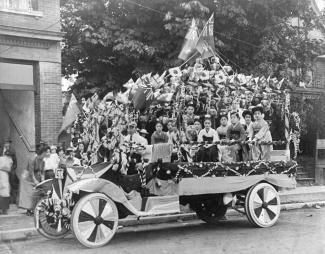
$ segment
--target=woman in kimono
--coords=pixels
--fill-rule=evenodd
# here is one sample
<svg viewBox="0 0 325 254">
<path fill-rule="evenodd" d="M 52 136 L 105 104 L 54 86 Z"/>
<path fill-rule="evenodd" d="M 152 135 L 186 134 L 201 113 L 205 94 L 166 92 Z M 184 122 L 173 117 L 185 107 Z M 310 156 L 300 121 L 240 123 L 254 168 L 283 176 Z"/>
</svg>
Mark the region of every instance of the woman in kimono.
<svg viewBox="0 0 325 254">
<path fill-rule="evenodd" d="M 151 143 L 152 145 L 162 143 L 168 143 L 169 138 L 167 134 L 168 133 L 163 132 L 163 127 L 162 123 L 158 122 L 156 124 L 156 131 L 152 134 L 151 139 Z"/>
<path fill-rule="evenodd" d="M 217 131 L 212 128 L 211 127 L 211 120 L 209 115 L 208 114 L 205 118 L 204 125 L 204 129 L 202 129 L 199 133 L 198 138 L 198 142 L 204 142 L 208 143 L 201 148 L 199 152 L 199 156 L 198 156 L 200 161 L 209 162 L 214 162 L 218 161 L 218 151 L 217 146 L 213 143 L 220 140 Z"/>
<path fill-rule="evenodd" d="M 270 132 L 268 123 L 263 119 L 263 109 L 261 106 L 257 106 L 252 109 L 255 121 L 251 123 L 250 127 L 248 132 L 249 140 L 258 142 L 261 141 L 272 142 L 272 137 Z M 263 145 L 257 144 L 255 145 L 250 145 L 252 153 L 252 160 L 256 161 L 257 160 L 270 160 L 270 154 L 272 149 L 272 145 Z"/>
<path fill-rule="evenodd" d="M 245 131 L 241 123 L 240 122 L 240 118 L 239 114 L 235 111 L 230 113 L 231 119 L 231 125 L 228 127 L 227 132 L 227 140 L 232 141 L 244 141 L 246 138 Z M 236 144 L 229 146 L 230 151 L 231 161 L 234 162 L 242 161 L 242 148 L 240 144 Z"/>
<path fill-rule="evenodd" d="M 229 126 L 228 125 L 228 120 L 227 113 L 222 113 L 224 114 L 220 114 L 220 125 L 217 129 L 217 132 L 221 141 L 226 140 L 227 138 L 227 131 Z M 230 161 L 231 159 L 229 156 L 229 150 L 227 145 L 219 145 L 219 160 L 222 161 Z"/>
<path fill-rule="evenodd" d="M 249 138 L 248 131 L 252 123 L 253 117 L 253 113 L 249 110 L 244 110 L 242 115 L 245 121 L 245 123 L 243 126 L 245 130 L 246 138 L 247 141 Z M 249 161 L 252 159 L 251 154 L 251 150 L 249 146 L 250 145 L 245 144 L 243 146 L 242 144 L 243 154 L 243 160 L 245 161 Z"/>
</svg>

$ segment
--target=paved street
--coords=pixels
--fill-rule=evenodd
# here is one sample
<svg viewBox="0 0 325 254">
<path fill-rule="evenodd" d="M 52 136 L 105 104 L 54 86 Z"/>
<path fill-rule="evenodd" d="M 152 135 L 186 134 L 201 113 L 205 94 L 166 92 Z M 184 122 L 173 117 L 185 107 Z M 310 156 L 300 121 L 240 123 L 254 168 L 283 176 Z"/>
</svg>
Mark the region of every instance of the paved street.
<svg viewBox="0 0 325 254">
<path fill-rule="evenodd" d="M 286 253 L 306 253 L 310 254 L 317 253 L 325 253 L 325 208 L 320 209 L 310 208 L 282 212 L 278 222 L 273 228 L 262 229 L 252 228 L 244 216 L 232 217 L 227 221 L 221 222 L 220 225 L 213 226 L 205 224 L 200 221 L 184 222 L 127 228 L 119 230 L 119 232 L 108 245 L 98 249 L 86 249 L 73 238 L 71 236 L 63 240 L 53 241 L 39 237 L 26 241 L 13 242 L 0 245 L 3 248 L 0 254 L 15 253 L 19 254 L 46 253 L 92 254 L 101 253 L 141 254 L 148 253 L 166 253 L 170 254 L 175 253 L 237 253 L 241 254 L 250 253 Z"/>
</svg>

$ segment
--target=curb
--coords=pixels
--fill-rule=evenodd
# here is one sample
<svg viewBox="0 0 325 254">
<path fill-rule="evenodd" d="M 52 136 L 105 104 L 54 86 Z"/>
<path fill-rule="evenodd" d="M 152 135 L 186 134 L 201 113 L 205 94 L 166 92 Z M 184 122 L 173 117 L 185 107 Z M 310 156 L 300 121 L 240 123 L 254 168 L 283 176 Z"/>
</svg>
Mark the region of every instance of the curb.
<svg viewBox="0 0 325 254">
<path fill-rule="evenodd" d="M 198 219 L 196 213 L 190 212 L 192 213 L 177 214 L 158 216 L 149 217 L 145 217 L 138 219 L 134 217 L 124 219 L 119 222 L 119 226 L 124 227 L 130 227 L 135 226 L 156 224 L 172 222 L 177 222 L 190 221 Z M 4 231 L 0 231 L 0 241 L 13 241 L 26 240 L 32 237 L 39 236 L 40 235 L 35 228 L 25 228 L 23 229 L 19 229 Z M 312 202 L 293 203 L 285 204 L 281 204 L 281 211 L 287 211 L 296 209 L 316 207 L 317 206 L 325 206 L 325 201 L 316 201 Z M 234 210 L 227 210 L 227 216 L 232 217 L 239 217 L 244 215 L 239 213 Z"/>
</svg>

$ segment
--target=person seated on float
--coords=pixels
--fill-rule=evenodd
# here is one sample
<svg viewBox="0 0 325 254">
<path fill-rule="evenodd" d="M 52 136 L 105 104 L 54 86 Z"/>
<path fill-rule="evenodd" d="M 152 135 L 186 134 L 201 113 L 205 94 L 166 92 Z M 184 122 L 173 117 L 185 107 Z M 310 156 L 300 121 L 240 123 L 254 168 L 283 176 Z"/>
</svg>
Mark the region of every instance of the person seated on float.
<svg viewBox="0 0 325 254">
<path fill-rule="evenodd" d="M 253 117 L 253 113 L 249 110 L 244 110 L 242 115 L 245 121 L 245 123 L 243 126 L 245 130 L 246 140 L 249 140 L 248 129 L 249 131 L 250 126 L 252 123 Z M 243 146 L 242 144 L 243 154 L 243 161 L 249 161 L 252 159 L 251 154 L 251 150 L 249 146 L 250 145 L 245 144 Z"/>
<path fill-rule="evenodd" d="M 188 133 L 189 139 L 189 141 L 197 142 L 198 141 L 198 137 L 199 133 L 202 129 L 202 127 L 201 123 L 200 118 L 199 116 L 195 116 L 194 120 L 194 124 Z"/>
<path fill-rule="evenodd" d="M 220 125 L 217 129 L 217 132 L 221 141 L 226 141 L 227 139 L 228 121 L 227 113 L 226 112 L 222 112 L 221 114 L 220 112 Z M 228 146 L 226 145 L 220 145 L 218 146 L 219 150 L 219 161 L 229 161 L 229 153 Z"/>
<path fill-rule="evenodd" d="M 228 117 L 226 113 L 225 112 L 221 112 L 220 115 L 220 125 L 217 129 L 217 130 L 220 140 L 226 140 L 227 136 L 228 122 Z"/>
<path fill-rule="evenodd" d="M 240 122 L 240 118 L 239 114 L 235 111 L 234 111 L 230 113 L 231 119 L 231 125 L 228 126 L 227 133 L 227 140 L 232 141 L 244 141 L 246 138 L 245 131 L 241 123 Z M 229 146 L 231 161 L 235 162 L 242 161 L 242 149 L 241 144 L 235 144 L 230 146 Z"/>
<path fill-rule="evenodd" d="M 172 162 L 177 160 L 178 158 L 178 154 L 177 156 L 178 150 L 178 149 L 176 145 L 179 141 L 179 136 L 177 128 L 174 120 L 169 120 L 167 124 L 167 130 L 168 128 L 167 134 L 169 138 L 168 142 L 169 144 L 173 144 L 173 150 L 172 154 L 171 159 Z"/>
<path fill-rule="evenodd" d="M 167 134 L 168 133 L 163 132 L 163 126 L 161 122 L 157 122 L 156 125 L 156 131 L 152 134 L 151 139 L 151 143 L 152 145 L 162 143 L 168 143 L 169 138 Z"/>
<path fill-rule="evenodd" d="M 129 144 L 129 148 L 126 152 L 128 160 L 129 166 L 128 170 L 128 174 L 136 174 L 137 172 L 136 168 L 136 164 L 141 162 L 142 159 L 141 150 L 132 147 L 139 145 L 144 146 L 148 144 L 146 139 L 141 136 L 136 132 L 136 128 L 137 124 L 135 122 L 131 122 L 128 126 L 128 135 L 124 137 L 123 142 L 123 143 L 127 145 Z"/>
<path fill-rule="evenodd" d="M 219 141 L 219 137 L 217 131 L 212 128 L 211 127 L 211 122 L 210 115 L 206 115 L 205 118 L 204 124 L 204 128 L 199 132 L 198 138 L 198 142 L 205 142 L 209 143 L 205 145 L 200 149 L 198 157 L 199 161 L 212 162 L 218 161 L 218 151 L 217 146 L 212 143 Z"/>
<path fill-rule="evenodd" d="M 245 122 L 243 117 L 242 119 L 242 114 L 243 110 L 240 107 L 240 100 L 237 98 L 235 98 L 231 103 L 230 111 L 229 111 L 228 115 L 228 119 L 231 119 L 231 115 L 229 115 L 233 112 L 237 112 L 239 115 L 240 123 L 244 124 Z"/>
<path fill-rule="evenodd" d="M 138 133 L 136 128 L 137 126 L 136 122 L 130 122 L 128 126 L 128 134 L 123 138 L 123 142 L 138 144 L 143 146 L 148 145 L 148 143 L 147 139 L 143 137 Z"/>
<path fill-rule="evenodd" d="M 190 102 L 187 107 L 186 110 L 186 121 L 187 125 L 193 125 L 194 123 L 195 118 L 194 109 L 194 104 L 191 102 Z"/>
<path fill-rule="evenodd" d="M 249 140 L 251 141 L 255 141 L 259 142 L 263 141 L 268 142 L 272 142 L 272 138 L 268 123 L 263 119 L 263 107 L 258 105 L 252 109 L 253 114 L 255 121 L 250 124 L 248 131 Z M 252 153 L 252 160 L 256 161 L 257 160 L 270 160 L 272 145 L 261 145 L 257 143 L 258 144 L 251 144 L 250 146 Z"/>
<path fill-rule="evenodd" d="M 168 143 L 175 145 L 177 143 L 178 139 L 178 132 L 176 127 L 175 122 L 174 120 L 169 120 L 167 124 L 167 133 L 169 140 L 168 138 Z"/>
<path fill-rule="evenodd" d="M 146 129 L 142 129 L 139 131 L 139 135 L 144 138 L 145 138 L 147 142 L 148 144 L 148 139 L 147 138 L 149 133 L 148 132 Z"/>
</svg>

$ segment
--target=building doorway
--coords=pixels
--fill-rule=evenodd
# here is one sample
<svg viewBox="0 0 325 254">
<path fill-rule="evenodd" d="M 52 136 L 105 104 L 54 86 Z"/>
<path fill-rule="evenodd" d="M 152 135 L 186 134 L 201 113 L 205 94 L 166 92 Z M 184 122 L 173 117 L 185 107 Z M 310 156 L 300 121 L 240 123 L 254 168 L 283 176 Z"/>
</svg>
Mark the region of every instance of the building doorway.
<svg viewBox="0 0 325 254">
<path fill-rule="evenodd" d="M 12 140 L 12 146 L 16 152 L 17 158 L 17 173 L 19 177 L 23 170 L 27 167 L 27 163 L 31 155 L 35 150 L 35 110 L 34 87 L 34 66 L 31 64 L 27 64 L 4 62 L 0 62 L 0 125 L 0 143 L 3 144 L 4 139 L 8 138 Z"/>
</svg>

